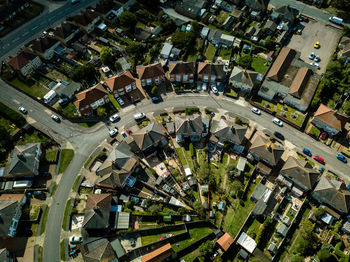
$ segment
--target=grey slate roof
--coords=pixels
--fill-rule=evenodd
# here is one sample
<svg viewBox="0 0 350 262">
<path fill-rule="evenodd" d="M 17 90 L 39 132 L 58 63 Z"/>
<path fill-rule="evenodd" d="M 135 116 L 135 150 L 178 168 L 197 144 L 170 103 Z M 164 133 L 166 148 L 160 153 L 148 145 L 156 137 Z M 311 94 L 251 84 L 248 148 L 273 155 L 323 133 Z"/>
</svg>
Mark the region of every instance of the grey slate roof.
<svg viewBox="0 0 350 262">
<path fill-rule="evenodd" d="M 0 203 L 0 237 L 4 236 L 8 236 L 9 230 L 12 220 L 18 209 L 21 209 L 21 206 L 19 202 L 14 200 L 1 200 Z"/>
<path fill-rule="evenodd" d="M 107 229 L 109 226 L 110 209 L 111 203 L 111 199 L 112 199 L 110 194 L 89 194 L 87 199 L 85 212 L 82 226 L 87 229 Z"/>
<path fill-rule="evenodd" d="M 132 136 L 133 138 L 140 150 L 143 150 L 148 148 L 153 145 L 156 146 L 165 136 L 162 130 L 156 122 L 152 122 L 152 123 L 142 129 L 138 131 L 133 133 Z"/>
<path fill-rule="evenodd" d="M 211 131 L 219 140 L 219 141 L 223 143 L 225 142 L 229 142 L 237 144 L 241 144 L 244 140 L 247 129 L 248 128 L 237 125 L 227 120 L 221 119 L 219 120 L 221 121 L 214 121 L 212 122 Z"/>
<path fill-rule="evenodd" d="M 193 114 L 195 115 L 183 116 L 176 116 L 175 119 L 175 130 L 178 135 L 201 134 L 204 130 L 202 119 L 201 115 L 197 114 Z"/>
<path fill-rule="evenodd" d="M 249 151 L 256 155 L 258 155 L 260 159 L 264 159 L 274 166 L 278 163 L 281 157 L 284 152 L 284 148 L 281 146 L 271 142 L 269 139 L 264 137 L 260 135 L 257 135 L 252 143 L 251 147 L 250 147 Z"/>
<path fill-rule="evenodd" d="M 249 70 L 245 70 L 235 66 L 231 73 L 229 80 L 230 84 L 237 88 L 247 89 L 251 89 L 252 88 L 259 83 L 258 77 L 259 73 Z"/>
<path fill-rule="evenodd" d="M 298 10 L 290 6 L 289 6 L 283 5 L 285 6 L 282 6 L 273 10 L 273 13 L 277 13 L 280 18 L 285 21 L 290 21 L 291 23 L 295 19 L 299 12 Z"/>
<path fill-rule="evenodd" d="M 116 239 L 114 240 L 110 243 L 113 249 L 116 254 L 117 258 L 118 258 L 122 257 L 125 253 L 125 251 L 121 244 L 119 239 Z"/>
</svg>

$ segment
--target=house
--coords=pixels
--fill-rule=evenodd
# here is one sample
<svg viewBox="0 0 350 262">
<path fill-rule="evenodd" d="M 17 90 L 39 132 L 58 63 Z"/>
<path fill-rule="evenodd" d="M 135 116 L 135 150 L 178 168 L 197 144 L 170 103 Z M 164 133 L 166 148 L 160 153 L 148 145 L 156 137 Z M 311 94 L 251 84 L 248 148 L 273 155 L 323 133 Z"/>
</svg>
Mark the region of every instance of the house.
<svg viewBox="0 0 350 262">
<path fill-rule="evenodd" d="M 46 35 L 43 36 L 30 42 L 28 46 L 28 51 L 32 52 L 45 60 L 50 60 L 54 55 L 54 50 L 60 45 L 60 41 L 50 36 Z"/>
<path fill-rule="evenodd" d="M 105 83 L 110 91 L 112 92 L 115 97 L 117 97 L 125 95 L 125 94 L 137 89 L 136 84 L 136 80 L 133 76 L 130 71 L 126 71 L 122 73 L 114 76 L 105 80 Z"/>
<path fill-rule="evenodd" d="M 54 35 L 62 44 L 67 45 L 69 41 L 70 41 L 80 32 L 80 28 L 79 27 L 75 25 L 70 23 L 64 22 L 59 26 L 54 29 L 53 33 Z"/>
<path fill-rule="evenodd" d="M 211 30 L 210 31 L 208 35 L 208 41 L 215 45 L 219 45 L 220 44 L 222 32 L 218 30 L 213 29 Z"/>
<path fill-rule="evenodd" d="M 317 127 L 323 130 L 329 134 L 330 136 L 334 136 L 343 131 L 346 123 L 349 121 L 349 118 L 346 116 L 337 112 L 330 108 L 322 104 L 321 104 L 315 113 L 311 123 Z"/>
<path fill-rule="evenodd" d="M 273 192 L 271 189 L 260 183 L 258 185 L 252 194 L 250 198 L 252 201 L 256 203 L 256 204 L 253 210 L 252 209 L 252 214 L 255 216 L 265 216 L 269 200 L 271 199 L 272 193 Z"/>
<path fill-rule="evenodd" d="M 328 206 L 341 214 L 348 214 L 350 210 L 350 192 L 344 183 L 340 181 L 324 176 L 323 175 L 312 193 L 312 197 L 320 203 Z"/>
<path fill-rule="evenodd" d="M 100 22 L 100 17 L 98 13 L 93 10 L 87 9 L 86 9 L 79 14 L 73 17 L 68 18 L 67 21 L 69 21 L 74 24 L 78 26 L 85 32 L 89 34 L 90 33 L 94 30 L 97 23 Z"/>
<path fill-rule="evenodd" d="M 205 62 L 200 62 L 198 63 L 197 74 L 197 81 L 200 82 L 209 83 L 213 83 L 217 84 L 222 83 L 225 81 L 225 75 L 224 66 L 221 64 L 213 64 L 207 61 Z"/>
<path fill-rule="evenodd" d="M 229 15 L 222 25 L 224 29 L 230 31 L 232 28 L 232 26 L 235 20 L 234 17 L 230 16 Z"/>
<path fill-rule="evenodd" d="M 296 19 L 296 18 L 299 13 L 299 11 L 295 8 L 292 7 L 288 5 L 288 6 L 285 5 L 278 8 L 274 9 L 273 8 L 272 14 L 273 15 L 271 15 L 274 20 L 278 22 L 281 21 L 293 23 Z"/>
<path fill-rule="evenodd" d="M 277 28 L 277 24 L 273 21 L 271 20 L 267 20 L 263 28 L 266 30 L 269 35 L 273 35 L 275 32 Z"/>
<path fill-rule="evenodd" d="M 224 252 L 228 251 L 228 250 L 231 246 L 233 244 L 234 240 L 231 236 L 230 234 L 226 233 L 224 235 L 219 238 L 216 242 Z"/>
<path fill-rule="evenodd" d="M 219 43 L 224 46 L 227 47 L 232 47 L 234 43 L 235 37 L 234 37 L 230 35 L 225 34 L 221 34 Z"/>
<path fill-rule="evenodd" d="M 240 21 L 244 14 L 244 11 L 239 9 L 235 9 L 231 12 L 230 16 L 233 17 L 235 22 L 236 22 Z"/>
<path fill-rule="evenodd" d="M 251 70 L 242 69 L 242 68 L 235 66 L 233 69 L 229 78 L 229 83 L 232 87 L 244 92 L 245 94 L 249 95 L 253 89 L 253 88 L 258 86 L 261 81 L 262 77 L 261 74 Z"/>
<path fill-rule="evenodd" d="M 7 179 L 15 180 L 22 179 L 20 180 L 27 179 L 33 179 L 34 177 L 39 175 L 39 170 L 40 162 L 42 154 L 42 150 L 41 143 L 29 143 L 25 145 L 16 145 L 14 149 L 6 166 L 4 174 L 1 178 L 3 180 L 9 180 Z"/>
<path fill-rule="evenodd" d="M 289 230 L 289 229 L 285 224 L 281 223 L 280 224 L 278 227 L 276 233 L 283 237 L 285 237 L 286 236 Z"/>
<path fill-rule="evenodd" d="M 249 149 L 249 153 L 253 156 L 255 160 L 260 161 L 272 167 L 275 167 L 279 162 L 284 152 L 284 147 L 280 144 L 279 143 L 270 141 L 267 137 L 259 133 L 256 133 L 253 137 L 251 143 L 252 143 Z"/>
<path fill-rule="evenodd" d="M 211 126 L 210 131 L 212 135 L 216 137 L 218 141 L 217 145 L 221 147 L 226 143 L 237 144 L 235 145 L 240 145 L 244 144 L 245 140 L 245 135 L 247 131 L 247 127 L 245 127 L 235 124 L 232 122 L 228 120 L 220 119 L 219 121 L 213 120 Z"/>
<path fill-rule="evenodd" d="M 42 65 L 42 62 L 38 55 L 35 55 L 31 53 L 24 51 L 18 52 L 15 56 L 11 57 L 8 63 L 13 69 L 19 72 L 24 76 L 28 76 L 29 75 L 38 68 Z"/>
<path fill-rule="evenodd" d="M 169 259 L 174 252 L 172 248 L 170 243 L 168 243 L 163 246 L 141 257 L 141 262 L 156 262 L 167 261 L 167 259 Z"/>
<path fill-rule="evenodd" d="M 92 239 L 88 239 L 88 241 L 84 241 L 84 243 L 81 248 L 81 251 L 83 258 L 84 261 L 92 262 L 107 261 L 116 261 L 116 255 L 112 247 L 110 242 L 105 238 L 90 238 Z"/>
<path fill-rule="evenodd" d="M 110 242 L 110 243 L 116 255 L 117 259 L 119 259 L 125 255 L 126 253 L 119 239 L 116 239 Z"/>
<path fill-rule="evenodd" d="M 143 155 L 147 156 L 156 153 L 158 147 L 162 147 L 167 144 L 167 140 L 165 137 L 165 133 L 161 127 L 154 121 L 147 126 L 135 132 L 130 136 L 126 140 L 130 147 L 132 151 L 138 154 L 142 153 Z"/>
<path fill-rule="evenodd" d="M 268 72 L 267 77 L 275 81 L 280 82 L 283 78 L 292 61 L 296 55 L 296 51 L 290 48 L 286 47 L 283 47 L 278 56 Z"/>
<path fill-rule="evenodd" d="M 244 250 L 250 253 L 250 254 L 254 252 L 254 251 L 257 246 L 256 242 L 249 236 L 244 232 L 242 232 L 242 233 L 238 239 L 237 242 Z"/>
<path fill-rule="evenodd" d="M 255 11 L 265 11 L 267 9 L 269 1 L 267 0 L 247 0 L 246 3 L 247 6 L 251 9 Z"/>
<path fill-rule="evenodd" d="M 115 24 L 123 12 L 124 10 L 123 6 L 121 4 L 117 3 L 112 0 L 104 0 L 106 1 L 101 1 L 98 3 L 97 3 L 95 9 L 94 7 L 94 11 L 98 13 L 102 18 L 112 24 Z"/>
<path fill-rule="evenodd" d="M 201 31 L 200 35 L 202 39 L 206 39 L 207 38 L 210 31 L 211 30 L 207 27 L 203 27 Z"/>
<path fill-rule="evenodd" d="M 175 7 L 175 11 L 185 16 L 195 19 L 199 17 L 203 14 L 202 9 L 203 9 L 206 2 L 205 0 L 184 0 L 176 2 Z"/>
<path fill-rule="evenodd" d="M 173 46 L 174 45 L 168 44 L 170 43 L 165 43 L 160 53 L 160 57 L 164 59 L 168 59 L 170 56 Z"/>
<path fill-rule="evenodd" d="M 194 83 L 195 66 L 193 62 L 184 62 L 180 61 L 178 62 L 169 62 L 169 72 L 170 80 L 171 82 L 186 83 Z"/>
<path fill-rule="evenodd" d="M 165 74 L 163 69 L 160 63 L 154 63 L 156 64 L 152 64 L 145 66 L 139 66 L 136 68 L 138 76 L 141 82 L 142 87 L 161 84 L 160 83 L 165 80 Z"/>
<path fill-rule="evenodd" d="M 98 83 L 98 84 L 75 95 L 77 100 L 74 103 L 77 109 L 79 115 L 84 116 L 88 116 L 92 114 L 94 110 L 103 105 L 110 102 L 109 101 L 108 93 L 105 88 L 101 83 Z"/>
<path fill-rule="evenodd" d="M 22 215 L 22 208 L 25 204 L 27 200 L 26 194 L 2 194 L 0 197 L 0 238 L 4 240 L 5 239 L 11 237 L 15 237 L 19 221 Z"/>
<path fill-rule="evenodd" d="M 318 179 L 319 173 L 319 172 L 313 170 L 311 166 L 305 161 L 289 156 L 283 167 L 280 172 L 280 174 L 284 176 L 286 180 L 292 182 L 294 185 L 296 187 L 303 192 L 307 192 L 313 189 Z"/>
<path fill-rule="evenodd" d="M 201 115 L 199 114 L 193 114 L 195 115 L 181 116 L 175 116 L 175 126 L 176 138 L 177 142 L 182 142 L 185 138 L 189 138 L 192 142 L 195 142 L 200 141 L 201 138 L 206 136 L 208 132 L 209 123 L 208 119 L 202 119 Z"/>
<path fill-rule="evenodd" d="M 110 189 L 123 188 L 127 185 L 131 187 L 133 186 L 136 180 L 135 178 L 131 176 L 136 169 L 139 165 L 139 161 L 137 157 L 132 153 L 131 149 L 126 142 L 121 142 L 113 149 L 107 158 L 103 163 L 97 170 L 96 173 L 99 177 L 96 181 L 95 185 L 101 188 Z"/>
</svg>

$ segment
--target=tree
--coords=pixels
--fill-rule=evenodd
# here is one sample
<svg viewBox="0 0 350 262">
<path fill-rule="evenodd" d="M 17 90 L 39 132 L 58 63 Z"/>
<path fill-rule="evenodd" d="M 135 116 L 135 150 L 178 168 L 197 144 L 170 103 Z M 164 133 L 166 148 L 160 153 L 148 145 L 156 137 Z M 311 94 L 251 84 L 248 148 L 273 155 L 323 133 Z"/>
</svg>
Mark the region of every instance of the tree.
<svg viewBox="0 0 350 262">
<path fill-rule="evenodd" d="M 194 20 L 192 20 L 191 23 L 192 30 L 193 32 L 197 32 L 199 29 L 199 25 L 198 21 Z"/>
<path fill-rule="evenodd" d="M 114 68 L 115 66 L 115 69 L 117 72 L 122 71 L 122 66 L 119 61 L 115 61 Z"/>
<path fill-rule="evenodd" d="M 160 213 L 160 208 L 158 204 L 154 204 L 152 205 L 148 208 L 149 212 L 153 215 L 157 215 L 158 213 L 159 211 Z"/>
<path fill-rule="evenodd" d="M 183 215 L 187 213 L 187 209 L 183 207 L 180 207 L 178 210 L 179 214 Z"/>
<path fill-rule="evenodd" d="M 142 56 L 143 50 L 142 45 L 140 43 L 134 42 L 136 43 L 133 43 L 126 48 L 127 52 L 128 52 L 132 55 L 136 57 L 138 57 Z"/>
<path fill-rule="evenodd" d="M 203 206 L 201 202 L 197 200 L 198 201 L 194 202 L 193 207 L 196 213 L 201 217 L 205 217 L 205 211 Z"/>
<path fill-rule="evenodd" d="M 190 46 L 193 41 L 194 37 L 195 36 L 193 32 L 182 32 L 180 31 L 173 34 L 171 39 L 174 46 L 181 49 L 182 48 L 184 48 Z"/>
<path fill-rule="evenodd" d="M 318 220 L 323 216 L 325 212 L 323 208 L 321 207 L 317 208 L 317 209 L 314 214 L 317 220 Z"/>
<path fill-rule="evenodd" d="M 157 86 L 155 85 L 154 85 L 151 90 L 151 95 L 152 97 L 157 96 L 159 91 Z"/>
<path fill-rule="evenodd" d="M 1 126 L 0 127 L 0 161 L 2 162 L 6 160 L 9 150 L 10 152 L 11 144 L 11 139 L 10 135 L 8 131 L 5 127 Z"/>
<path fill-rule="evenodd" d="M 199 250 L 200 256 L 203 256 L 201 257 L 205 258 L 210 254 L 213 252 L 214 246 L 214 242 L 209 240 L 207 240 L 207 241 L 203 243 L 199 246 Z"/>
<path fill-rule="evenodd" d="M 308 220 L 301 223 L 300 237 L 297 242 L 296 247 L 296 253 L 298 253 L 303 256 L 307 256 L 313 254 L 314 250 L 317 248 L 318 240 L 319 242 L 318 237 L 314 232 L 314 224 Z"/>
<path fill-rule="evenodd" d="M 342 108 L 345 114 L 349 116 L 350 116 L 350 100 L 349 100 L 345 102 L 344 101 Z"/>
<path fill-rule="evenodd" d="M 291 261 L 294 262 L 304 262 L 304 257 L 303 257 L 298 254 L 296 254 L 292 256 Z"/>
<path fill-rule="evenodd" d="M 100 57 L 100 59 L 103 63 L 111 65 L 113 64 L 114 57 L 113 56 L 112 48 L 107 46 L 105 46 L 101 48 Z"/>
<path fill-rule="evenodd" d="M 134 29 L 137 23 L 137 21 L 136 16 L 132 13 L 128 11 L 125 11 L 121 14 L 120 19 L 120 23 L 121 27 L 125 28 L 128 31 L 132 32 Z"/>
<path fill-rule="evenodd" d="M 164 32 L 172 31 L 176 29 L 176 25 L 174 21 L 172 19 L 168 18 L 163 25 L 163 28 Z"/>
<path fill-rule="evenodd" d="M 332 2 L 331 0 L 331 5 L 334 7 L 339 9 L 343 11 L 350 11 L 350 1 L 348 0 L 333 0 Z"/>
<path fill-rule="evenodd" d="M 336 262 L 337 260 L 338 259 L 334 259 L 334 258 L 329 251 L 325 249 L 321 249 L 321 250 L 317 252 L 317 257 L 319 258 L 320 262 L 325 262 L 330 261 L 328 262 L 334 261 Z"/>
<path fill-rule="evenodd" d="M 252 57 L 250 55 L 242 54 L 238 60 L 238 64 L 244 68 L 249 69 L 251 66 L 252 61 Z"/>
<path fill-rule="evenodd" d="M 103 117 L 107 115 L 106 110 L 106 108 L 102 107 L 98 107 L 97 110 L 97 114 L 99 117 Z"/>
<path fill-rule="evenodd" d="M 273 49 L 275 46 L 275 41 L 272 40 L 270 36 L 267 36 L 265 40 L 265 47 L 269 49 Z"/>
<path fill-rule="evenodd" d="M 97 72 L 94 66 L 90 64 L 86 64 L 86 65 L 79 66 L 74 72 L 72 78 L 74 81 L 79 82 L 87 81 L 89 82 L 95 80 L 95 75 L 96 77 Z"/>
<path fill-rule="evenodd" d="M 231 192 L 235 194 L 236 197 L 238 197 L 240 191 L 242 191 L 242 183 L 236 179 L 232 182 L 231 188 Z"/>
<path fill-rule="evenodd" d="M 201 181 L 206 182 L 208 182 L 209 177 L 211 173 L 211 171 L 209 165 L 207 163 L 203 162 L 204 163 L 200 164 L 198 172 L 198 175 Z"/>
</svg>

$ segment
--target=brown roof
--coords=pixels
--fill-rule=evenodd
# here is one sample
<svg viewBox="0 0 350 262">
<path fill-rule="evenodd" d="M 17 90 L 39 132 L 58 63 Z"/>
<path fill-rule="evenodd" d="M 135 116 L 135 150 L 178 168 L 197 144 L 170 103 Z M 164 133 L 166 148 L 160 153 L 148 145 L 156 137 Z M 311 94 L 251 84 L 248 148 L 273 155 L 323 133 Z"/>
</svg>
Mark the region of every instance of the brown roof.
<svg viewBox="0 0 350 262">
<path fill-rule="evenodd" d="M 174 251 L 173 250 L 170 244 L 169 243 L 157 249 L 152 252 L 147 254 L 141 258 L 141 262 L 158 262 L 162 261 L 166 258 L 173 254 Z"/>
<path fill-rule="evenodd" d="M 38 39 L 36 39 L 31 42 L 30 47 L 33 49 L 31 50 L 37 51 L 41 53 L 43 53 L 48 49 L 52 47 L 52 46 L 58 42 L 58 40 L 53 38 L 54 37 L 46 36 L 45 37 L 41 37 Z"/>
<path fill-rule="evenodd" d="M 225 233 L 224 235 L 217 240 L 217 242 L 224 251 L 227 251 L 230 247 L 233 244 L 234 240 L 228 233 Z"/>
<path fill-rule="evenodd" d="M 124 87 L 131 84 L 136 81 L 135 80 L 130 71 L 125 71 L 124 73 L 117 75 L 114 76 L 110 78 L 105 81 L 107 86 L 108 86 L 111 91 L 117 90 L 121 88 L 126 88 Z"/>
<path fill-rule="evenodd" d="M 98 3 L 94 9 L 95 11 L 105 15 L 106 14 L 115 6 L 115 3 L 111 0 L 106 0 L 104 1 L 100 1 L 102 2 Z"/>
<path fill-rule="evenodd" d="M 198 64 L 197 73 L 200 74 L 216 75 L 217 76 L 222 77 L 224 73 L 225 73 L 223 69 L 223 65 L 217 64 L 213 64 L 209 62 L 205 61 L 207 62 L 199 62 Z"/>
<path fill-rule="evenodd" d="M 54 35 L 65 39 L 67 37 L 71 35 L 72 33 L 78 29 L 78 27 L 70 23 L 62 23 L 61 25 L 57 27 L 54 31 Z"/>
<path fill-rule="evenodd" d="M 304 90 L 309 79 L 312 74 L 312 70 L 306 67 L 303 67 L 299 69 L 291 85 L 288 93 L 294 96 L 300 98 Z"/>
<path fill-rule="evenodd" d="M 99 16 L 97 13 L 90 10 L 87 10 L 73 17 L 73 20 L 77 23 L 81 25 L 86 26 L 90 24 L 93 20 Z"/>
<path fill-rule="evenodd" d="M 23 51 L 17 54 L 9 60 L 8 64 L 13 68 L 17 70 L 20 70 L 29 63 L 29 61 L 33 60 L 36 56 L 37 57 L 36 55 Z"/>
<path fill-rule="evenodd" d="M 24 194 L 2 194 L 0 197 L 0 201 L 5 200 L 9 200 L 16 201 L 20 202 L 23 198 L 26 195 Z"/>
<path fill-rule="evenodd" d="M 152 64 L 145 66 L 141 66 L 136 68 L 139 79 L 146 79 L 153 78 L 159 76 L 164 76 L 164 71 L 160 63 L 154 63 L 156 64 Z"/>
<path fill-rule="evenodd" d="M 169 62 L 169 74 L 194 74 L 195 71 L 194 64 L 193 62 L 185 62 L 179 61 L 181 62 Z"/>
<path fill-rule="evenodd" d="M 285 73 L 290 65 L 296 54 L 296 51 L 290 48 L 286 47 L 284 47 L 280 52 L 278 56 L 269 71 L 267 77 L 272 79 L 276 81 L 280 81 L 282 80 Z"/>
<path fill-rule="evenodd" d="M 336 129 L 340 131 L 342 131 L 343 130 L 345 125 L 349 119 L 347 116 L 341 114 L 322 104 L 321 104 L 314 115 L 314 119 L 315 118 Z"/>
<path fill-rule="evenodd" d="M 110 209 L 111 201 L 111 194 L 88 194 L 86 204 L 86 210 L 98 209 L 103 210 L 108 210 Z"/>
<path fill-rule="evenodd" d="M 98 84 L 92 87 L 77 94 L 76 95 L 77 101 L 74 102 L 74 105 L 79 109 L 86 106 L 87 105 L 89 105 L 94 102 L 102 98 L 107 94 L 109 94 L 107 92 L 101 83 L 98 83 Z"/>
</svg>

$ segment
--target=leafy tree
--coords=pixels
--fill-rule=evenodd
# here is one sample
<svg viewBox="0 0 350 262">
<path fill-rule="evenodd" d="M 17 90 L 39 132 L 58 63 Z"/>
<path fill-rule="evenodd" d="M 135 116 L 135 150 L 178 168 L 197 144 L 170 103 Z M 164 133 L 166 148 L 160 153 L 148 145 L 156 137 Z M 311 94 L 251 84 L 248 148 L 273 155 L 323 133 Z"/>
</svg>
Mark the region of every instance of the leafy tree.
<svg viewBox="0 0 350 262">
<path fill-rule="evenodd" d="M 106 110 L 106 108 L 102 107 L 98 107 L 97 110 L 97 114 L 99 117 L 103 117 L 107 115 Z"/>
<path fill-rule="evenodd" d="M 205 211 L 203 206 L 201 202 L 200 201 L 196 201 L 195 203 L 194 201 L 193 207 L 196 213 L 201 217 L 205 217 Z"/>
<path fill-rule="evenodd" d="M 210 254 L 213 252 L 214 246 L 215 245 L 213 241 L 207 240 L 206 242 L 202 243 L 199 247 L 199 252 L 201 257 L 205 258 Z"/>
<path fill-rule="evenodd" d="M 238 64 L 244 68 L 248 69 L 249 68 L 251 67 L 252 59 L 252 57 L 250 55 L 242 54 L 238 60 Z"/>
<path fill-rule="evenodd" d="M 0 126 L 0 160 L 1 162 L 5 161 L 7 156 L 7 152 L 10 150 L 11 146 L 11 138 L 9 132 L 4 128 L 6 127 Z"/>
<path fill-rule="evenodd" d="M 201 181 L 206 182 L 208 182 L 209 177 L 211 173 L 211 171 L 209 165 L 210 164 L 204 163 L 203 163 L 199 166 L 198 175 Z"/>
<path fill-rule="evenodd" d="M 119 61 L 115 61 L 114 68 L 115 66 L 115 69 L 117 72 L 122 71 L 122 66 Z"/>
<path fill-rule="evenodd" d="M 323 208 L 321 207 L 317 208 L 317 209 L 314 214 L 317 220 L 318 220 L 323 216 L 325 212 Z"/>
<path fill-rule="evenodd" d="M 192 20 L 191 23 L 192 30 L 193 32 L 197 32 L 199 29 L 199 25 L 198 21 L 194 20 Z"/>
<path fill-rule="evenodd" d="M 345 114 L 349 116 L 350 116 L 350 100 L 349 100 L 345 102 L 344 101 L 342 108 Z"/>
<path fill-rule="evenodd" d="M 133 43 L 126 48 L 127 52 L 128 52 L 132 55 L 136 57 L 141 57 L 143 52 L 143 49 L 141 44 L 136 42 L 134 43 Z"/>
<path fill-rule="evenodd" d="M 178 212 L 182 215 L 186 214 L 187 213 L 187 209 L 183 207 L 180 207 L 178 210 Z"/>
<path fill-rule="evenodd" d="M 152 215 L 157 215 L 158 213 L 159 211 L 160 213 L 160 208 L 158 204 L 154 204 L 152 205 L 148 208 L 149 212 L 151 212 Z"/>
<path fill-rule="evenodd" d="M 269 49 L 273 49 L 275 47 L 275 43 L 271 38 L 269 35 L 267 38 L 266 36 L 265 43 L 265 47 Z"/>
<path fill-rule="evenodd" d="M 296 254 L 292 256 L 291 261 L 294 262 L 304 262 L 304 257 L 303 257 L 298 254 Z"/>
<path fill-rule="evenodd" d="M 236 179 L 232 182 L 231 189 L 231 193 L 234 193 L 237 198 L 238 196 L 240 191 L 242 191 L 242 183 Z"/>
<path fill-rule="evenodd" d="M 193 41 L 195 36 L 193 32 L 183 32 L 179 31 L 181 32 L 177 32 L 172 35 L 172 42 L 174 46 L 181 49 L 182 48 L 186 48 L 184 47 L 190 46 Z"/>
<path fill-rule="evenodd" d="M 334 261 L 338 261 L 336 260 L 337 259 L 333 260 L 334 258 L 328 250 L 322 249 L 321 250 L 317 252 L 317 257 L 319 258 L 320 262 Z"/>
<path fill-rule="evenodd" d="M 332 2 L 331 0 L 331 5 L 334 7 L 344 11 L 348 11 L 349 13 L 350 9 L 350 1 L 348 0 L 333 0 Z"/>
<path fill-rule="evenodd" d="M 221 256 L 216 256 L 213 261 L 214 262 L 222 262 L 222 260 Z"/>
<path fill-rule="evenodd" d="M 172 31 L 176 29 L 176 25 L 174 21 L 172 19 L 168 18 L 163 25 L 163 29 L 165 32 L 170 31 Z"/>
<path fill-rule="evenodd" d="M 112 48 L 110 47 L 105 46 L 101 48 L 100 57 L 100 59 L 103 63 L 111 65 L 113 64 L 114 57 L 113 56 Z"/>
<path fill-rule="evenodd" d="M 303 256 L 311 255 L 317 247 L 318 241 L 318 236 L 314 233 L 313 228 L 314 230 L 314 224 L 313 224 L 308 220 L 301 223 L 300 237 L 298 240 L 296 247 L 296 253 L 298 253 Z"/>
<path fill-rule="evenodd" d="M 125 11 L 121 14 L 120 19 L 120 23 L 121 27 L 122 27 L 129 31 L 133 31 L 137 23 L 136 15 L 128 11 Z"/>
<path fill-rule="evenodd" d="M 74 72 L 72 77 L 74 81 L 79 82 L 88 81 L 92 81 L 94 80 L 97 73 L 97 72 L 94 66 L 90 64 L 86 64 L 86 65 L 79 66 Z"/>
<path fill-rule="evenodd" d="M 158 95 L 158 93 L 159 91 L 157 86 L 155 85 L 154 85 L 151 90 L 151 96 L 153 97 L 157 95 Z"/>
</svg>

